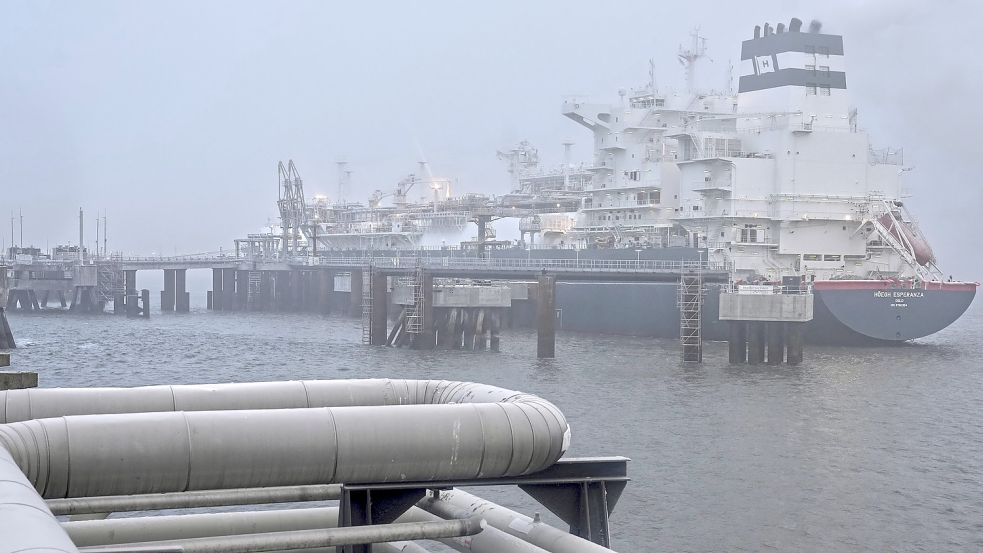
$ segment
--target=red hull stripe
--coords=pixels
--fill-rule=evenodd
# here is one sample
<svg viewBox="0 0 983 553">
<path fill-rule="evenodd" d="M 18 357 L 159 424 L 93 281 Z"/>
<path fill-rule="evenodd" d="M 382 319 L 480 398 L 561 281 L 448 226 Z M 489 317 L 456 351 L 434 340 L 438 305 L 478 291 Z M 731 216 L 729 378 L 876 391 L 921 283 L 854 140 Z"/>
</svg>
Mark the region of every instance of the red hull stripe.
<svg viewBox="0 0 983 553">
<path fill-rule="evenodd" d="M 814 290 L 866 290 L 889 289 L 915 289 L 953 291 L 975 291 L 980 284 L 975 282 L 945 282 L 939 281 L 921 282 L 916 286 L 913 281 L 873 280 L 832 280 L 818 281 L 813 282 Z"/>
</svg>

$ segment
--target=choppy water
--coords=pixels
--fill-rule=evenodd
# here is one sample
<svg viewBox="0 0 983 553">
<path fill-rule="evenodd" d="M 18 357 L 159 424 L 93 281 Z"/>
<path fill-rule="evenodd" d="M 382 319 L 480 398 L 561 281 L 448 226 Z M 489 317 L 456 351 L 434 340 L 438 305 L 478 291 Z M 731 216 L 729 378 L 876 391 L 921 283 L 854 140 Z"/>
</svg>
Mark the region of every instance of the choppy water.
<svg viewBox="0 0 983 553">
<path fill-rule="evenodd" d="M 358 320 L 307 315 L 197 313 L 154 316 L 150 321 L 103 317 L 9 315 L 20 346 L 12 358 L 17 369 L 38 371 L 44 387 L 370 377 L 439 378 L 478 381 L 540 394 L 563 408 L 573 427 L 572 455 L 624 455 L 630 457 L 630 484 L 612 516 L 613 546 L 620 551 L 983 551 L 983 313 L 977 306 L 950 328 L 915 345 L 899 348 L 811 348 L 799 368 L 727 366 L 725 344 L 708 344 L 703 366 L 683 366 L 675 341 L 560 333 L 556 360 L 536 361 L 534 335 L 519 331 L 504 333 L 502 353 L 422 352 L 362 346 Z M 519 492 L 489 490 L 478 493 L 530 513 L 537 508 Z"/>
</svg>

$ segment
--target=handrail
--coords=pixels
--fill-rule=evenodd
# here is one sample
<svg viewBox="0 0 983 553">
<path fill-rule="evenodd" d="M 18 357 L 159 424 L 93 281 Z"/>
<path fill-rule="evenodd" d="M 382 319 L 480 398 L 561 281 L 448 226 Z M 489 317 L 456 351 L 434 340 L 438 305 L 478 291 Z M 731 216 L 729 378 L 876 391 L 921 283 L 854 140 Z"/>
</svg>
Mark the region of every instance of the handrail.
<svg viewBox="0 0 983 553">
<path fill-rule="evenodd" d="M 512 258 L 437 257 L 410 255 L 385 256 L 350 256 L 294 257 L 282 259 L 254 259 L 242 257 L 134 257 L 113 259 L 114 263 L 128 264 L 207 263 L 227 264 L 253 261 L 312 266 L 342 266 L 361 267 L 370 266 L 383 269 L 404 269 L 429 268 L 491 270 L 557 270 L 581 272 L 642 272 L 727 271 L 727 263 L 703 260 L 627 260 L 577 259 Z"/>
</svg>

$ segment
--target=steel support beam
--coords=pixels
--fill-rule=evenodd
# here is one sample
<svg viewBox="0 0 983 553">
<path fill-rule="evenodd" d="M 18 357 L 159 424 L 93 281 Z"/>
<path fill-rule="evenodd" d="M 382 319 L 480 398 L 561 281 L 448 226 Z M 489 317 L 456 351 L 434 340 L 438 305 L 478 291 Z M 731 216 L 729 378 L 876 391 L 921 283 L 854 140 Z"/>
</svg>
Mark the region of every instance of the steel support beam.
<svg viewBox="0 0 983 553">
<path fill-rule="evenodd" d="M 342 490 L 340 505 L 339 522 L 339 527 L 353 527 L 384 524 L 389 524 L 402 515 L 425 495 L 425 488 L 394 489 L 373 490 L 369 488 L 357 488 L 352 489 L 345 486 Z M 371 546 L 367 544 L 351 544 L 342 549 L 342 553 L 372 553 Z"/>
</svg>

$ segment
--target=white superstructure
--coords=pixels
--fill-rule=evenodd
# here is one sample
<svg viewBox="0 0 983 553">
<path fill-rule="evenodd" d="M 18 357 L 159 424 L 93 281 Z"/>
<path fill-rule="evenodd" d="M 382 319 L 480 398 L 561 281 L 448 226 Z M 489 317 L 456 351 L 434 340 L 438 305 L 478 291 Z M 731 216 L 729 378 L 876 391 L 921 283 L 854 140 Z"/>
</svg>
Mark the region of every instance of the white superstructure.
<svg viewBox="0 0 983 553">
<path fill-rule="evenodd" d="M 640 247 L 682 245 L 686 239 L 673 220 L 679 205 L 679 161 L 691 156 L 703 156 L 707 150 L 703 142 L 695 143 L 689 131 L 699 127 L 708 133 L 717 125 L 719 114 L 734 114 L 736 98 L 727 92 L 660 91 L 650 73 L 650 82 L 639 90 L 620 90 L 618 104 L 601 104 L 569 99 L 563 105 L 561 113 L 592 131 L 594 138 L 593 180 L 591 190 L 584 200 L 572 233 L 581 247 Z M 691 87 L 693 64 L 704 55 L 703 38 L 693 33 L 694 47 L 680 52 L 679 58 L 687 67 L 688 81 Z M 712 152 L 717 145 L 712 140 L 708 145 Z"/>
<path fill-rule="evenodd" d="M 591 130 L 594 136 L 593 179 L 570 235 L 578 246 L 624 248 L 681 245 L 706 248 L 711 260 L 732 262 L 736 278 L 764 277 L 777 280 L 784 276 L 805 275 L 816 279 L 917 277 L 928 281 L 941 278 L 930 249 L 902 204 L 902 150 L 873 148 L 848 101 L 842 36 L 819 33 L 818 23 L 803 33 L 800 20 L 793 19 L 787 31 L 784 24 L 755 29 L 755 37 L 742 43 L 739 93 L 659 92 L 653 80 L 640 90 L 620 91 L 620 101 L 614 105 L 568 100 L 563 105 L 563 114 Z M 679 52 L 691 86 L 693 63 L 703 55 L 703 39 L 694 33 L 693 47 Z"/>
<path fill-rule="evenodd" d="M 931 251 L 906 213 L 902 201 L 902 151 L 872 148 L 867 133 L 857 127 L 856 112 L 849 107 L 842 37 L 820 33 L 817 25 L 802 33 L 801 22 L 793 19 L 787 32 L 781 23 L 774 33 L 769 25 L 742 44 L 742 68 L 736 114 L 711 122 L 702 121 L 689 134 L 695 143 L 716 144 L 716 149 L 687 150 L 680 162 L 678 222 L 693 234 L 696 244 L 707 247 L 711 258 L 732 261 L 738 277 L 763 276 L 771 279 L 802 274 L 818 279 L 900 277 L 939 278 Z"/>
</svg>

